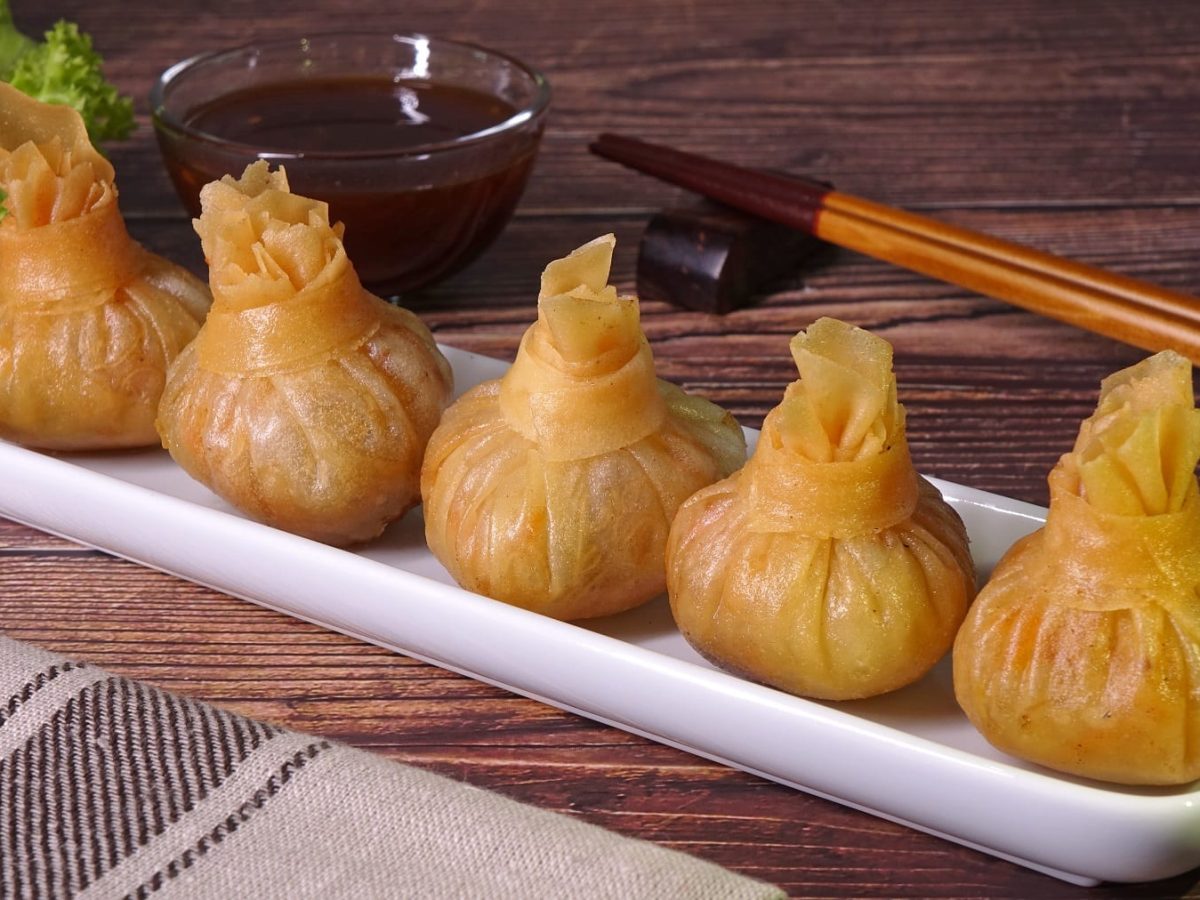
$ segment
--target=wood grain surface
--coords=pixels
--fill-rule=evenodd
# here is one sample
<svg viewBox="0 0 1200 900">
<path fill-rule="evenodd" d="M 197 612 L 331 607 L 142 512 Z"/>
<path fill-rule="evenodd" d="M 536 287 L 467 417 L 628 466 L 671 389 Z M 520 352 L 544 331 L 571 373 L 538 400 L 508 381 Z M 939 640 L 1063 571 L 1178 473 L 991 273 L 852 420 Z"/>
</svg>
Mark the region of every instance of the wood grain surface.
<svg viewBox="0 0 1200 900">
<path fill-rule="evenodd" d="M 745 164 L 804 172 L 851 191 L 1189 292 L 1200 292 L 1200 3 L 918 0 L 870 3 L 615 0 L 586 6 L 558 0 L 297 1 L 271 17 L 257 1 L 13 0 L 17 21 L 31 33 L 65 15 L 91 32 L 113 78 L 136 98 L 139 128 L 132 140 L 111 149 L 129 228 L 145 244 L 202 272 L 198 242 L 166 180 L 148 122 L 146 95 L 157 73 L 184 55 L 259 38 L 344 29 L 419 31 L 494 45 L 545 71 L 555 89 L 552 114 L 534 178 L 512 224 L 489 253 L 456 278 L 409 300 L 446 344 L 510 359 L 534 312 L 538 274 L 546 261 L 607 230 L 619 236 L 614 280 L 630 288 L 639 231 L 656 208 L 681 203 L 682 193 L 588 156 L 586 142 L 602 130 L 623 131 Z M 1154 884 L 1079 889 L 971 850 L 802 794 L 0 519 L 0 631 L 240 712 L 329 736 L 697 855 L 780 885 L 797 897 L 1200 897 L 1197 873 Z M 722 318 L 647 302 L 642 315 L 663 375 L 730 408 L 745 425 L 757 425 L 793 375 L 786 339 L 820 315 L 836 315 L 891 340 L 915 458 L 922 472 L 1038 503 L 1046 502 L 1045 476 L 1093 405 L 1101 377 L 1142 357 L 1139 350 L 832 248 L 770 289 L 751 307 Z"/>
</svg>

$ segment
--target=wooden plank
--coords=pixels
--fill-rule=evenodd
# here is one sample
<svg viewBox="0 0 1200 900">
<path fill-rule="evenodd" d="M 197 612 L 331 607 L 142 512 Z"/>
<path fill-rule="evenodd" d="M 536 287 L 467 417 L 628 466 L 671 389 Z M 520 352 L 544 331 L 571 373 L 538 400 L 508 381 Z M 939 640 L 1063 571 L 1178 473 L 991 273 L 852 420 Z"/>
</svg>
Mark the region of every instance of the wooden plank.
<svg viewBox="0 0 1200 900">
<path fill-rule="evenodd" d="M 589 9 L 584 23 L 563 4 L 446 2 L 404 12 L 376 5 L 300 3 L 265 19 L 259 5 L 237 0 L 217 0 L 199 8 L 140 0 L 121 4 L 121 15 L 109 15 L 82 0 L 55 3 L 53 10 L 27 0 L 16 0 L 17 21 L 35 32 L 61 14 L 82 23 L 105 54 L 112 77 L 137 100 L 141 133 L 133 143 L 112 148 L 129 212 L 179 213 L 149 134 L 147 92 L 160 71 L 175 59 L 252 40 L 344 29 L 348 7 L 358 29 L 378 32 L 407 28 L 496 46 L 545 70 L 556 91 L 545 148 L 525 205 L 537 209 L 648 208 L 671 202 L 678 193 L 588 157 L 585 143 L 600 130 L 622 130 L 751 165 L 787 168 L 831 179 L 844 190 L 899 204 L 1158 203 L 1200 202 L 1194 171 L 1194 148 L 1200 141 L 1200 118 L 1194 115 L 1194 88 L 1200 65 L 1193 38 L 1200 25 L 1200 6 L 1190 3 L 975 4 L 967 15 L 955 0 L 799 9 L 785 2 L 756 3 L 750 15 L 739 2 L 655 3 L 630 16 L 619 3 Z"/>
</svg>

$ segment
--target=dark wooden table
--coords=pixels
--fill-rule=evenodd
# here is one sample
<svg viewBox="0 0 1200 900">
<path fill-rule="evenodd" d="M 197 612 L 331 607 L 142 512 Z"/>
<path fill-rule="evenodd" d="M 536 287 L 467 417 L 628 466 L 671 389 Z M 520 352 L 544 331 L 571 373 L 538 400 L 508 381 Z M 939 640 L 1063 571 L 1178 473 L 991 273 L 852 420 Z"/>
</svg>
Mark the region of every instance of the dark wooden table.
<svg viewBox="0 0 1200 900">
<path fill-rule="evenodd" d="M 623 131 L 746 164 L 809 173 L 854 193 L 919 210 L 1186 291 L 1200 292 L 1200 4 L 1170 3 L 918 0 L 893 4 L 613 0 L 608 5 L 526 0 L 295 3 L 271 19 L 266 4 L 226 0 L 190 4 L 164 0 L 14 1 L 18 22 L 33 32 L 63 14 L 92 33 L 114 79 L 137 98 L 139 132 L 112 153 L 129 228 L 148 245 L 202 272 L 198 242 L 164 176 L 149 127 L 145 97 L 157 72 L 182 56 L 256 38 L 344 28 L 421 31 L 494 45 L 544 70 L 556 93 L 538 170 L 513 223 L 484 259 L 411 303 L 445 343 L 510 359 L 534 313 L 538 274 L 546 261 L 607 230 L 619 235 L 615 282 L 630 289 L 638 236 L 649 214 L 682 195 L 587 155 L 586 142 L 601 130 Z M 1078 889 L 973 851 L 784 788 L 0 519 L 0 631 L 244 713 L 329 736 L 719 862 L 807 897 L 1175 897 L 1196 894 L 1196 873 L 1152 885 Z M 777 284 L 751 308 L 721 318 L 646 302 L 642 315 L 663 375 L 724 405 L 755 427 L 794 374 L 786 339 L 820 315 L 836 315 L 891 340 L 914 456 L 923 473 L 1044 504 L 1046 475 L 1092 407 L 1100 378 L 1144 355 L 1134 349 L 848 253 L 829 252 L 812 268 Z"/>
</svg>

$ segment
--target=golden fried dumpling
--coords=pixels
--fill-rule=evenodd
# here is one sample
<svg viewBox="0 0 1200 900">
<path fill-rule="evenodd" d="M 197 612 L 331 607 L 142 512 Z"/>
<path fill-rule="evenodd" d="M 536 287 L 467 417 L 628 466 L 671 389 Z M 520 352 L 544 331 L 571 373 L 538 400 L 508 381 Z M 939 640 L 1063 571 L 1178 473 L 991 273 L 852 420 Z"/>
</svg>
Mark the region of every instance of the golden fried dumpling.
<svg viewBox="0 0 1200 900">
<path fill-rule="evenodd" d="M 203 283 L 180 267 L 144 249 L 129 237 L 118 207 L 113 166 L 90 145 L 82 119 L 73 108 L 39 102 L 0 81 L 0 206 L 6 210 L 0 219 L 0 437 L 35 447 L 65 450 L 131 447 L 156 444 L 155 415 L 169 364 L 194 337 L 211 301 Z"/>
<path fill-rule="evenodd" d="M 741 430 L 727 412 L 656 378 L 650 348 L 640 328 L 637 298 L 619 296 L 607 282 L 615 239 L 609 234 L 548 265 L 542 276 L 537 322 L 525 333 L 514 365 L 502 379 L 480 385 L 452 405 L 430 442 L 421 479 L 427 541 L 432 551 L 461 585 L 476 592 L 561 619 L 595 617 L 630 609 L 663 592 L 665 540 L 676 509 L 690 494 L 743 464 L 746 446 Z"/>
<path fill-rule="evenodd" d="M 255 519 L 332 545 L 370 540 L 419 500 L 419 473 L 425 446 L 450 396 L 451 370 L 418 317 L 369 294 L 361 285 L 343 247 L 341 224 L 330 225 L 327 204 L 290 193 L 283 169 L 271 173 L 262 160 L 248 167 L 239 181 L 227 176 L 202 188 L 202 217 L 194 222 L 209 265 L 214 304 L 204 328 L 171 369 L 158 420 L 163 444 L 188 473 Z"/>
<path fill-rule="evenodd" d="M 933 487 L 915 473 L 906 444 L 903 407 L 897 402 L 890 344 L 864 331 L 833 319 L 821 319 L 792 340 L 791 351 L 801 375 L 766 418 L 756 450 L 743 470 L 699 492 L 682 507 L 671 530 L 666 563 L 672 612 L 684 636 L 703 655 L 723 668 L 798 695 L 835 700 L 867 697 L 905 686 L 923 676 L 949 649 L 975 588 L 964 524 Z"/>
<path fill-rule="evenodd" d="M 1016 543 L 999 563 L 968 616 L 954 648 L 954 683 L 958 701 L 979 731 L 998 749 L 1064 772 L 1127 784 L 1181 784 L 1200 778 L 1200 502 L 1194 470 L 1200 454 L 1200 413 L 1194 408 L 1190 363 L 1168 350 L 1103 380 L 1098 410 L 1082 424 L 1073 451 L 1063 456 L 1048 478 L 1051 498 L 1046 526 Z"/>
</svg>

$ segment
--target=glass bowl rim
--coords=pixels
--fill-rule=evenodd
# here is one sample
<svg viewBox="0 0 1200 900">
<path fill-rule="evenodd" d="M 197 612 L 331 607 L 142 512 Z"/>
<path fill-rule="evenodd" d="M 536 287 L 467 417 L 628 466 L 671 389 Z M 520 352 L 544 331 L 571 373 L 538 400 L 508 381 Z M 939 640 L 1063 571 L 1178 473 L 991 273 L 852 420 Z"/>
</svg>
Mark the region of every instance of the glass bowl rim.
<svg viewBox="0 0 1200 900">
<path fill-rule="evenodd" d="M 513 56 L 475 43 L 430 37 L 422 33 L 345 31 L 320 33 L 249 43 L 194 55 L 174 63 L 160 74 L 150 92 L 151 115 L 154 127 L 184 138 L 268 160 L 376 160 L 394 158 L 420 157 L 482 143 L 512 131 L 543 116 L 549 104 L 551 94 L 550 85 L 542 73 Z M 530 79 L 534 88 L 534 98 L 503 121 L 484 129 L 450 139 L 386 150 L 291 151 L 283 150 L 268 150 L 188 126 L 164 107 L 165 92 L 172 83 L 188 74 L 200 65 L 252 51 L 275 50 L 302 46 L 306 43 L 332 39 L 351 39 L 382 43 L 427 43 L 435 52 L 438 45 L 485 54 L 489 58 L 507 63 Z"/>
</svg>

